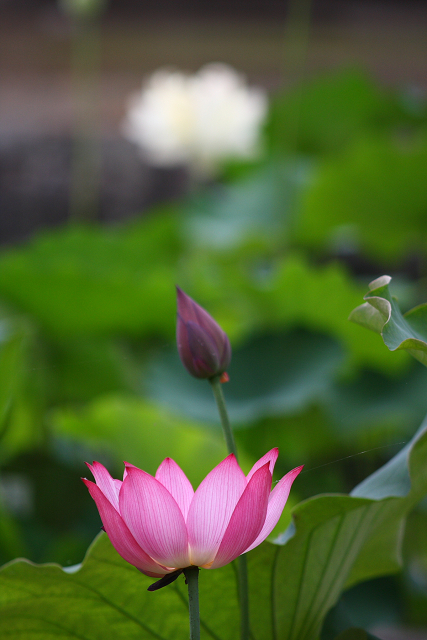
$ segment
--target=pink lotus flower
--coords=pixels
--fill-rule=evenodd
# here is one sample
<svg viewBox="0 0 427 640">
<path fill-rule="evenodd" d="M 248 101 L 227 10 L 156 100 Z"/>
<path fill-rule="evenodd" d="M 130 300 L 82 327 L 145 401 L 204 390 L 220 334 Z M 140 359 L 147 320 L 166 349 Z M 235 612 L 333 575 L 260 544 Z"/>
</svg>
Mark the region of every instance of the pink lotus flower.
<svg viewBox="0 0 427 640">
<path fill-rule="evenodd" d="M 148 576 L 161 578 L 167 574 L 192 565 L 209 569 L 221 567 L 263 542 L 276 525 L 286 503 L 292 483 L 303 467 L 296 468 L 283 477 L 271 491 L 272 473 L 279 451 L 276 447 L 263 456 L 245 477 L 234 455 L 230 455 L 210 472 L 195 492 L 185 474 L 172 459 L 166 458 L 159 467 L 154 477 L 126 462 L 123 482 L 112 478 L 104 466 L 97 462 L 88 465 L 97 483 L 83 479 L 97 505 L 104 528 L 117 552 L 127 561 Z"/>
<path fill-rule="evenodd" d="M 226 334 L 212 317 L 198 304 L 178 287 L 176 287 L 178 312 L 177 321 L 177 347 L 182 362 L 190 374 L 198 378 L 211 378 L 218 375 L 224 374 L 231 360 L 231 348 L 229 340 Z M 229 379 L 225 376 L 224 381 Z"/>
</svg>

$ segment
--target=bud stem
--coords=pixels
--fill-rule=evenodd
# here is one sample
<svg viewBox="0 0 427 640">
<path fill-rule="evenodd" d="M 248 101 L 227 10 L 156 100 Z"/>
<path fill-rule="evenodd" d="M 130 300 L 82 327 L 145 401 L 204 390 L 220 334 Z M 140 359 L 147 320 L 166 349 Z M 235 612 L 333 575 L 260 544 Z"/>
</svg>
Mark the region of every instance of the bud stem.
<svg viewBox="0 0 427 640">
<path fill-rule="evenodd" d="M 189 605 L 190 636 L 190 640 L 200 640 L 200 622 L 199 605 L 198 582 L 199 567 L 191 566 L 183 570 L 186 579 L 186 583 L 188 587 Z"/>
<path fill-rule="evenodd" d="M 250 627 L 249 624 L 249 600 L 248 577 L 246 556 L 241 554 L 237 559 L 238 588 L 239 602 L 241 614 L 241 640 L 249 640 Z M 227 447 L 229 453 L 233 453 L 237 460 L 237 451 L 229 419 L 220 379 L 220 375 L 209 379 L 217 405 Z"/>
<path fill-rule="evenodd" d="M 227 448 L 228 453 L 233 453 L 237 459 L 238 459 L 236 446 L 228 415 L 224 397 L 220 380 L 220 376 L 216 376 L 209 379 L 216 402 L 219 413 Z"/>
</svg>

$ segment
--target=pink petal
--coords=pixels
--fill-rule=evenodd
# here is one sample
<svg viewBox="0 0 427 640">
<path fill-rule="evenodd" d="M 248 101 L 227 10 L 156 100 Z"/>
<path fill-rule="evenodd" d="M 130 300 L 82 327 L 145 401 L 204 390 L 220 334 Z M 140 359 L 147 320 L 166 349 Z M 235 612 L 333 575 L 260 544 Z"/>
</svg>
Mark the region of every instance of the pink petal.
<svg viewBox="0 0 427 640">
<path fill-rule="evenodd" d="M 245 551 L 246 552 L 251 550 L 263 542 L 275 527 L 281 515 L 289 495 L 290 490 L 293 482 L 303 468 L 303 465 L 289 472 L 281 479 L 270 494 L 266 517 L 264 525 L 260 533 L 255 540 Z"/>
<path fill-rule="evenodd" d="M 197 323 L 209 332 L 218 328 L 218 324 L 216 322 L 204 308 L 199 305 L 176 285 L 178 308 L 178 313 L 181 317 L 184 323 L 189 321 Z"/>
<path fill-rule="evenodd" d="M 166 488 L 176 501 L 184 517 L 184 521 L 186 519 L 189 507 L 194 495 L 194 491 L 190 482 L 184 473 L 176 462 L 170 458 L 166 458 L 159 467 L 156 473 L 155 478 Z"/>
<path fill-rule="evenodd" d="M 243 553 L 252 542 L 257 538 L 263 527 L 266 517 L 272 478 L 269 460 L 253 474 L 232 515 L 230 521 L 212 565 L 205 568 L 217 568 L 227 564 Z"/>
<path fill-rule="evenodd" d="M 122 485 L 119 497 L 120 513 L 132 534 L 140 546 L 159 563 L 168 567 L 182 568 L 189 566 L 188 545 L 188 538 L 184 518 L 176 501 L 165 487 L 157 480 L 145 472 L 135 467 L 127 467 L 127 475 Z"/>
<path fill-rule="evenodd" d="M 184 335 L 183 329 L 183 325 L 187 325 L 187 323 L 194 323 L 202 328 L 210 337 L 214 342 L 221 366 L 227 367 L 231 357 L 231 347 L 228 337 L 218 324 L 207 311 L 186 294 L 178 287 L 176 287 L 177 291 L 178 311 L 178 321 L 177 325 L 178 333 L 178 349 L 181 351 L 189 348 L 188 338 Z"/>
<path fill-rule="evenodd" d="M 246 478 L 239 466 L 234 455 L 230 455 L 211 471 L 202 482 L 196 491 L 190 506 L 187 518 L 187 526 L 189 539 L 191 564 L 201 566 L 212 561 L 215 556 L 233 512 L 246 486 Z"/>
<path fill-rule="evenodd" d="M 112 478 L 108 471 L 101 463 L 94 461 L 92 465 L 86 463 L 94 477 L 97 485 L 105 496 L 118 512 L 119 510 L 119 505 L 118 498 L 121 485 L 121 482 Z"/>
<path fill-rule="evenodd" d="M 127 475 L 127 468 L 128 468 L 132 467 L 137 468 L 136 466 L 132 464 L 125 461 L 124 462 L 125 468 L 124 466 L 123 481 L 124 481 Z"/>
<path fill-rule="evenodd" d="M 187 332 L 189 349 L 193 366 L 200 375 L 215 373 L 219 369 L 220 357 L 219 347 L 216 340 L 204 328 L 193 322 L 187 322 L 185 326 Z M 181 356 L 185 355 L 181 351 Z"/>
<path fill-rule="evenodd" d="M 266 462 L 270 462 L 270 472 L 273 476 L 274 467 L 279 453 L 277 446 L 268 452 L 254 464 L 247 476 L 247 483 L 256 471 L 263 466 Z"/>
<path fill-rule="evenodd" d="M 166 568 L 162 567 L 146 554 L 144 550 L 139 546 L 131 534 L 128 528 L 117 511 L 111 504 L 99 487 L 90 481 L 83 479 L 83 480 L 96 504 L 105 530 L 113 546 L 120 555 L 128 562 L 136 567 L 145 574 L 154 577 L 161 577 L 169 572 Z"/>
</svg>

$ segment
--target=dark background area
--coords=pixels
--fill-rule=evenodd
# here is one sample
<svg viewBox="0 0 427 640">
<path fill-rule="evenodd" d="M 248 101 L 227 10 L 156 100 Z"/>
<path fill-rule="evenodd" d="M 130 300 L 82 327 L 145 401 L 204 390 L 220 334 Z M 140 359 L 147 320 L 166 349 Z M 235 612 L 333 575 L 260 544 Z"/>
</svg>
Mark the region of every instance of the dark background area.
<svg viewBox="0 0 427 640">
<path fill-rule="evenodd" d="M 143 2 L 136 0 L 110 0 L 108 13 L 116 15 L 139 15 L 144 14 L 159 15 L 164 12 L 168 15 L 180 16 L 189 14 L 202 16 L 211 15 L 225 16 L 234 15 L 247 17 L 251 15 L 267 17 L 286 16 L 289 4 L 286 0 L 232 0 L 222 0 L 199 2 L 195 0 L 181 0 L 177 2 L 173 0 L 160 0 L 155 3 Z M 326 0 L 315 0 L 313 4 L 313 18 L 338 19 L 352 11 L 383 10 L 393 9 L 398 11 L 402 9 L 408 10 L 417 8 L 425 4 L 424 0 L 384 0 L 380 2 L 374 0 L 354 1 Z M 55 0 L 2 0 L 3 6 L 14 11 L 33 9 L 52 6 L 56 4 Z"/>
<path fill-rule="evenodd" d="M 318 0 L 312 3 L 308 48 L 296 69 L 287 52 L 288 3 L 274 0 L 243 2 L 239 0 L 209 2 L 161 0 L 155 3 L 142 3 L 135 0 L 113 1 L 101 19 L 99 30 L 99 70 L 95 104 L 97 130 L 93 133 L 99 141 L 101 191 L 98 218 L 104 221 L 122 220 L 141 212 L 156 202 L 179 196 L 185 188 L 185 179 L 180 171 L 158 171 L 146 166 L 132 144 L 123 139 L 120 128 L 129 95 L 140 87 L 143 78 L 157 68 L 167 66 L 192 71 L 211 61 L 227 62 L 246 74 L 250 82 L 263 86 L 271 92 L 321 72 L 347 66 L 361 66 L 382 84 L 425 91 L 427 87 L 426 39 L 427 9 L 425 2 L 357 2 Z M 2 96 L 0 104 L 0 244 L 9 244 L 26 238 L 38 228 L 60 224 L 67 221 L 70 183 L 70 157 L 76 110 L 72 68 L 73 28 L 54 0 L 3 0 L 0 4 L 0 71 L 2 78 Z"/>
</svg>

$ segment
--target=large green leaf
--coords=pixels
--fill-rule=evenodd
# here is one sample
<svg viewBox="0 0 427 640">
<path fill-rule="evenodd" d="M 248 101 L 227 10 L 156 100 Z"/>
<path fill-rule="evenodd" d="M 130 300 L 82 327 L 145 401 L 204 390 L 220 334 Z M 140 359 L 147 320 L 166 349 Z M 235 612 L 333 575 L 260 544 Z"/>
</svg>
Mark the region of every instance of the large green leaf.
<svg viewBox="0 0 427 640">
<path fill-rule="evenodd" d="M 58 640 L 76 638 L 83 640 L 182 639 L 188 638 L 188 616 L 184 584 L 177 584 L 154 593 L 147 592 L 147 586 L 154 581 L 144 576 L 121 559 L 111 546 L 106 535 L 101 534 L 89 550 L 86 560 L 78 571 L 66 573 L 59 566 L 47 565 L 40 567 L 24 561 L 14 562 L 4 568 L 1 579 L 0 608 L 2 614 L 0 622 L 0 637 L 31 640 L 54 637 Z M 221 632 L 221 638 L 236 638 L 237 630 L 235 580 L 232 567 L 220 572 L 203 572 L 200 579 L 202 618 L 210 627 Z M 214 637 L 202 627 L 204 632 L 203 638 Z"/>
<path fill-rule="evenodd" d="M 384 342 L 390 351 L 405 350 L 427 366 L 427 303 L 422 304 L 402 315 L 395 298 L 390 295 L 389 284 L 392 279 L 388 276 L 383 276 L 369 283 L 369 292 L 364 298 L 367 302 L 352 311 L 349 319 L 382 335 Z"/>
<path fill-rule="evenodd" d="M 318 638 L 325 615 L 336 602 L 345 586 L 398 569 L 401 531 L 406 513 L 427 491 L 427 420 L 414 438 L 396 457 L 355 489 L 351 495 L 321 495 L 301 503 L 294 509 L 294 524 L 275 544 L 265 543 L 248 554 L 251 602 L 251 620 L 254 640 L 311 640 Z M 15 640 L 37 640 L 43 638 L 94 640 L 148 639 L 175 640 L 188 637 L 185 588 L 181 577 L 174 585 L 153 594 L 144 590 L 151 581 L 121 559 L 112 548 L 106 536 L 102 533 L 90 550 L 83 565 L 67 572 L 54 565 L 37 566 L 22 560 L 7 564 L 0 573 L 0 635 Z M 201 597 L 202 637 L 218 640 L 234 640 L 238 632 L 238 615 L 233 565 L 217 570 L 201 572 Z"/>
<path fill-rule="evenodd" d="M 372 629 L 379 626 L 395 627 L 400 625 L 405 615 L 403 611 L 401 593 L 400 581 L 398 576 L 389 575 L 362 582 L 343 593 L 339 601 L 327 615 L 322 629 L 321 640 L 334 640 L 338 634 L 353 628 Z"/>
<path fill-rule="evenodd" d="M 254 426 L 267 417 L 300 416 L 315 406 L 322 408 L 328 424 L 319 428 L 319 438 L 305 437 L 310 431 L 312 418 L 308 417 L 295 438 L 296 448 L 314 454 L 315 441 L 324 439 L 324 452 L 331 445 L 324 431 L 332 431 L 336 445 L 341 446 L 344 441 L 355 443 L 356 435 L 374 430 L 379 433 L 392 429 L 407 436 L 412 433 L 427 412 L 427 400 L 422 392 L 427 382 L 427 371 L 421 366 L 396 378 L 377 372 L 361 372 L 355 380 L 341 380 L 340 375 L 345 358 L 338 342 L 325 335 L 299 329 L 291 331 L 258 336 L 233 350 L 233 357 L 228 370 L 230 381 L 223 387 L 230 415 L 235 426 Z M 144 389 L 155 401 L 173 411 L 209 423 L 218 423 L 217 411 L 209 385 L 187 375 L 174 347 L 155 356 L 148 368 Z M 263 428 L 249 437 L 255 442 L 251 449 L 256 451 L 259 437 L 263 439 L 267 432 Z M 377 339 L 378 346 L 391 356 Z M 272 441 L 271 446 L 280 443 Z"/>
<path fill-rule="evenodd" d="M 427 412 L 427 369 L 417 362 L 413 361 L 413 366 L 398 377 L 391 378 L 378 372 L 365 371 L 355 379 L 339 381 L 334 387 L 324 406 L 331 424 L 341 443 L 346 440 L 354 444 L 358 434 L 366 434 L 370 446 L 374 447 L 378 436 L 378 446 L 384 444 L 383 437 L 389 438 L 391 433 L 400 434 L 406 438 L 412 434 Z"/>
<path fill-rule="evenodd" d="M 343 354 L 339 344 L 327 336 L 301 331 L 295 331 L 287 333 L 259 336 L 240 349 L 235 350 L 229 369 L 230 380 L 224 390 L 231 419 L 235 423 L 248 425 L 267 415 L 289 414 L 302 409 L 325 394 L 331 386 L 343 360 Z M 187 375 L 175 349 L 157 358 L 148 374 L 147 386 L 152 398 L 171 409 L 202 421 L 218 423 L 217 411 L 209 385 Z"/>
<path fill-rule="evenodd" d="M 348 613 L 341 600 L 335 607 L 331 610 L 327 616 L 322 631 L 320 640 L 379 640 L 377 637 L 356 626 Z"/>
<path fill-rule="evenodd" d="M 295 208 L 299 197 L 309 179 L 311 172 L 311 164 L 296 158 L 293 163 L 281 161 L 271 162 L 251 172 L 249 176 L 235 183 L 226 185 L 218 185 L 204 193 L 192 202 L 184 219 L 184 230 L 190 242 L 200 248 L 212 247 L 217 250 L 239 249 L 249 240 L 266 243 L 266 251 L 271 252 L 287 235 L 294 222 Z"/>
<path fill-rule="evenodd" d="M 284 545 L 277 553 L 274 574 L 276 590 L 276 602 L 280 602 L 275 615 L 277 637 L 289 640 L 307 640 L 316 638 L 325 615 L 338 599 L 341 592 L 344 588 L 363 580 L 397 570 L 400 565 L 399 553 L 404 516 L 427 491 L 427 421 L 411 442 L 392 460 L 355 489 L 350 496 L 320 496 L 307 500 L 296 507 L 293 514 L 295 526 L 278 541 Z M 286 582 L 280 583 L 286 575 Z"/>
<path fill-rule="evenodd" d="M 427 183 L 425 176 L 427 161 L 427 142 L 425 137 L 408 141 L 406 145 L 397 143 L 395 139 L 365 137 L 360 138 L 337 156 L 327 157 L 320 163 L 303 199 L 296 236 L 306 246 L 345 252 L 369 253 L 375 264 L 380 259 L 396 262 L 415 250 L 423 250 L 427 237 L 427 219 L 425 213 L 427 206 Z"/>
<path fill-rule="evenodd" d="M 139 336 L 146 331 L 171 334 L 173 328 L 169 320 L 175 314 L 175 302 L 172 287 L 174 280 L 173 269 L 180 247 L 177 218 L 158 212 L 153 218 L 117 228 L 78 227 L 61 229 L 42 234 L 26 246 L 6 250 L 0 257 L 0 295 L 22 311 L 32 314 L 49 332 L 61 336 L 90 334 L 126 333 Z"/>
</svg>

